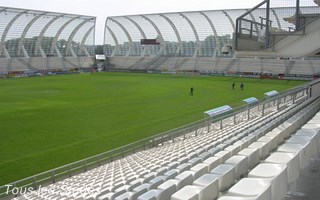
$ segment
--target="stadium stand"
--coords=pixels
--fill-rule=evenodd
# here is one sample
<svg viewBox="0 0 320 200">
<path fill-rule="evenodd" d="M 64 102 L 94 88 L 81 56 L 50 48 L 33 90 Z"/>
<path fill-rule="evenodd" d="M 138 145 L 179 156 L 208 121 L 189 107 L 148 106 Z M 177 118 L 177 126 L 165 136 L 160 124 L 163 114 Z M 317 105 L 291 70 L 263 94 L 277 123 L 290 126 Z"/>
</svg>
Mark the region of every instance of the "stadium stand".
<svg viewBox="0 0 320 200">
<path fill-rule="evenodd" d="M 258 58 L 254 59 L 250 58 L 212 58 L 204 57 L 192 58 L 184 57 L 186 58 L 178 57 L 163 57 L 162 63 L 156 63 L 150 64 L 150 58 L 146 58 L 142 61 L 137 62 L 141 57 L 132 57 L 128 58 L 119 56 L 114 57 L 110 57 L 110 61 L 113 66 L 109 68 L 109 70 L 124 69 L 156 70 L 164 71 L 173 70 L 177 72 L 181 71 L 216 72 L 237 72 L 260 73 L 283 74 L 288 74 L 309 75 L 318 74 L 320 71 L 320 60 L 288 60 L 265 58 L 264 59 Z M 146 65 L 150 66 L 146 69 Z"/>
<path fill-rule="evenodd" d="M 4 7 L 0 7 L 0 31 L 1 35 L 0 48 L 0 74 L 7 74 L 12 72 L 17 73 L 30 73 L 34 71 L 53 70 L 67 71 L 71 69 L 80 68 L 87 68 L 92 67 L 93 63 L 94 49 L 94 41 L 95 17 L 40 11 L 19 9 Z"/>
<path fill-rule="evenodd" d="M 292 98 L 282 110 L 277 110 L 277 105 L 270 107 L 264 116 L 258 109 L 250 120 L 208 132 L 204 128 L 197 134 L 191 133 L 186 136 L 175 138 L 174 142 L 170 141 L 165 142 L 157 147 L 135 153 L 124 157 L 97 168 L 50 185 L 40 189 L 48 192 L 33 192 L 22 195 L 16 199 L 137 199 L 141 200 L 150 199 L 178 199 L 182 200 L 193 199 L 226 199 L 230 196 L 239 198 L 246 197 L 253 199 L 282 199 L 293 184 L 297 181 L 298 171 L 306 166 L 309 159 L 319 153 L 318 133 L 316 124 L 319 117 L 317 113 L 320 107 L 320 101 L 317 97 L 306 100 L 308 94 L 304 93 L 294 102 Z M 281 186 L 281 190 L 275 188 Z M 295 132 L 302 126 L 301 130 Z M 297 140 L 297 137 L 304 140 Z M 83 191 L 92 191 L 87 193 Z"/>
<path fill-rule="evenodd" d="M 253 20 L 250 20 L 250 16 L 254 13 L 258 11 L 258 8 L 264 6 L 269 9 L 272 5 L 273 1 L 266 0 L 260 4 L 239 17 L 237 20 L 237 27 L 235 41 L 235 49 L 237 49 L 237 56 L 252 56 L 275 57 L 288 57 L 301 58 L 301 57 L 313 55 L 319 52 L 319 46 L 313 42 L 319 33 L 319 10 L 318 12 L 319 7 L 309 13 L 304 10 L 302 6 L 300 6 L 300 1 L 296 1 L 297 4 L 295 13 L 281 19 L 294 26 L 292 30 L 286 31 L 280 29 L 273 26 L 272 22 L 268 23 L 261 22 L 259 31 L 252 27 L 257 23 Z M 268 9 L 265 10 L 266 22 L 270 20 Z M 308 3 L 314 4 L 316 3 L 311 1 Z"/>
<path fill-rule="evenodd" d="M 155 56 L 160 54 L 164 56 L 177 57 L 212 57 L 231 56 L 223 54 L 222 49 L 225 46 L 231 46 L 234 50 L 234 32 L 236 28 L 236 19 L 250 9 L 234 9 L 232 10 L 196 11 L 192 12 L 166 13 L 140 15 L 120 16 L 108 17 L 106 21 L 105 36 L 105 52 L 107 56 Z M 270 16 L 273 30 L 282 31 L 284 32 L 295 28 L 294 24 L 286 22 L 283 18 L 294 15 L 296 10 L 294 4 L 287 4 L 286 7 L 278 7 L 272 8 L 272 13 Z M 259 24 L 266 11 L 266 8 L 260 8 L 251 14 L 249 19 Z M 306 7 L 301 7 L 301 11 L 305 14 L 319 12 L 319 7 L 312 2 Z M 140 39 L 157 39 L 161 44 L 142 45 Z M 257 24 L 254 31 L 259 32 Z M 242 28 L 249 28 L 246 24 Z"/>
<path fill-rule="evenodd" d="M 105 53 L 110 59 L 110 64 L 106 70 L 142 70 L 166 72 L 171 71 L 179 73 L 194 72 L 208 73 L 212 72 L 229 73 L 241 72 L 252 73 L 286 74 L 303 75 L 318 75 L 320 62 L 318 57 L 319 45 L 313 41 L 318 33 L 320 9 L 316 1 L 306 1 L 304 6 L 299 6 L 299 16 L 295 15 L 297 9 L 294 1 L 290 3 L 285 1 L 285 7 L 272 7 L 276 1 L 264 1 L 253 9 L 242 9 L 184 12 L 109 17 L 106 21 L 104 48 Z M 140 39 L 155 39 L 160 42 L 153 44 L 141 44 Z M 268 15 L 269 25 L 265 22 Z M 266 2 L 271 9 L 266 9 Z M 298 19 L 299 23 L 294 22 Z"/>
<path fill-rule="evenodd" d="M 88 68 L 92 67 L 93 62 L 93 58 L 91 57 L 80 57 L 74 58 L 70 57 L 66 58 L 56 58 L 52 57 L 48 58 L 35 57 L 31 58 L 12 58 L 0 59 L 0 66 L 5 66 L 1 69 L 0 73 L 2 74 L 10 72 L 24 72 L 28 73 L 30 71 L 38 71 L 45 70 L 49 71 L 60 70 L 68 70 L 76 68 Z"/>
</svg>

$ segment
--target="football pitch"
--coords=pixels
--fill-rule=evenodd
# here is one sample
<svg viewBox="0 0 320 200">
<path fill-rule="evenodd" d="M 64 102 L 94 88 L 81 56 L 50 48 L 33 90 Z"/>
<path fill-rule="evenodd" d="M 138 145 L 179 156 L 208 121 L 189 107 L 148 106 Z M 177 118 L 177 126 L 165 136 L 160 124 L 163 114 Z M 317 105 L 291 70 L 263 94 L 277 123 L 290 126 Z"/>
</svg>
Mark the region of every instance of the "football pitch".
<svg viewBox="0 0 320 200">
<path fill-rule="evenodd" d="M 263 94 L 271 90 L 283 91 L 304 83 L 300 81 L 250 79 L 229 77 L 206 77 L 151 74 L 109 73 L 97 73 L 91 74 L 63 75 L 0 80 L 0 137 L 0 185 L 2 185 L 91 156 L 144 138 L 153 135 L 202 119 L 204 111 L 223 105 L 239 105 L 243 99 L 250 97 L 263 98 Z M 194 90 L 194 95 L 190 96 L 189 91 L 192 86 Z M 240 83 L 244 83 L 244 90 L 240 90 Z M 235 90 L 231 87 L 235 81 Z"/>
</svg>

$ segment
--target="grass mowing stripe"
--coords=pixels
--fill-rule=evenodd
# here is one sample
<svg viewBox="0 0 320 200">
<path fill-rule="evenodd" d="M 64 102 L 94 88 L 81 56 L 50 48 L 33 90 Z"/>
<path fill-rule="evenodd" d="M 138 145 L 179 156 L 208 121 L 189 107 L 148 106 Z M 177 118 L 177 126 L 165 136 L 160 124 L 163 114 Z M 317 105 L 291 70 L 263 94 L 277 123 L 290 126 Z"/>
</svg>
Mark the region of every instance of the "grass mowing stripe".
<svg viewBox="0 0 320 200">
<path fill-rule="evenodd" d="M 202 77 L 148 74 L 104 73 L 91 74 L 67 75 L 13 79 L 6 79 L 0 80 L 0 120 L 1 136 L 0 161 L 0 185 L 4 184 L 103 152 L 135 141 L 203 118 L 203 111 L 227 104 L 234 105 L 249 97 L 263 98 L 263 93 L 272 90 L 283 91 L 303 83 L 302 81 L 266 80 L 254 79 L 215 77 Z M 190 86 L 194 86 L 194 96 L 188 96 Z M 230 89 L 232 82 L 236 82 L 235 90 Z M 244 91 L 240 90 L 240 82 L 244 83 Z"/>
</svg>

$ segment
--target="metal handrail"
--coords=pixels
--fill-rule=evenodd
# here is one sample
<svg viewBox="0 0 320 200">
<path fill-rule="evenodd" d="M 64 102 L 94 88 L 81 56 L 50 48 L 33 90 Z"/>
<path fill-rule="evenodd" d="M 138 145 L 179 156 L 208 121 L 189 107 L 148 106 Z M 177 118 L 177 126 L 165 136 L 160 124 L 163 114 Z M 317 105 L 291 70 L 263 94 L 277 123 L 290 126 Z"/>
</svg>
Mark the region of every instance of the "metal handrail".
<svg viewBox="0 0 320 200">
<path fill-rule="evenodd" d="M 238 17 L 236 20 L 235 36 L 235 48 L 237 51 L 238 47 L 238 34 L 240 30 L 238 29 L 242 26 L 240 26 L 240 21 L 246 16 L 251 13 L 255 10 L 259 8 L 270 0 L 265 0 L 263 1 L 254 7 Z"/>
<path fill-rule="evenodd" d="M 304 85 L 296 87 L 279 95 L 269 99 L 265 99 L 256 105 L 249 108 L 245 105 L 234 108 L 234 112 L 217 118 L 206 118 L 168 131 L 125 145 L 121 147 L 86 158 L 60 167 L 37 174 L 5 185 L 0 187 L 0 198 L 8 196 L 6 188 L 6 185 L 10 185 L 20 187 L 33 187 L 36 191 L 41 183 L 46 184 L 55 183 L 59 179 L 63 179 L 99 166 L 105 163 L 111 162 L 117 159 L 122 158 L 126 155 L 132 154 L 138 151 L 145 150 L 149 148 L 157 147 L 158 145 L 170 140 L 174 141 L 175 138 L 182 136 L 185 138 L 188 133 L 199 130 L 199 128 L 203 128 L 207 127 L 209 119 L 212 124 L 223 121 L 223 120 L 237 115 L 250 109 L 258 108 L 262 106 L 264 108 L 265 105 L 269 104 L 289 95 L 293 97 L 300 92 L 306 90 L 306 96 L 308 96 L 308 88 L 313 83 L 308 83 Z M 210 131 L 208 127 L 208 132 Z"/>
<path fill-rule="evenodd" d="M 315 22 L 315 21 L 320 19 L 320 15 L 318 18 L 316 18 L 308 23 L 305 23 L 301 24 L 300 21 L 300 17 L 299 20 L 299 24 L 300 22 L 298 29 L 296 28 L 291 31 L 291 30 L 285 34 L 283 35 L 290 36 L 296 35 L 298 36 L 302 36 L 304 33 L 307 26 L 312 23 Z M 279 40 L 275 42 L 274 42 L 271 44 L 269 44 L 269 47 L 275 46 L 278 43 L 284 39 L 286 38 L 283 38 Z M 301 32 L 299 31 L 302 31 L 302 35 L 300 34 L 297 35 L 297 33 Z"/>
<path fill-rule="evenodd" d="M 283 38 L 278 41 L 271 43 L 270 32 L 271 23 L 270 16 L 270 0 L 265 0 L 260 3 L 240 16 L 236 19 L 235 40 L 235 49 L 239 51 L 239 38 L 241 38 L 241 34 L 242 30 L 246 30 L 241 28 L 242 24 L 241 26 L 242 21 L 250 22 L 251 24 L 251 30 L 248 30 L 250 33 L 250 39 L 252 33 L 257 31 L 252 29 L 253 24 L 254 24 L 258 23 L 244 18 L 248 15 L 259 8 L 264 5 L 266 6 L 265 11 L 266 17 L 262 19 L 266 20 L 264 25 L 263 23 L 263 25 L 266 29 L 264 41 L 264 49 L 266 49 L 270 48 L 283 39 Z M 296 0 L 295 9 L 295 22 L 296 20 L 294 31 L 289 30 L 286 35 L 292 35 L 297 33 L 297 32 L 302 30 L 303 34 L 304 33 L 306 26 L 314 21 L 314 20 L 307 23 L 309 24 L 302 24 L 301 20 L 300 5 L 300 0 Z"/>
</svg>

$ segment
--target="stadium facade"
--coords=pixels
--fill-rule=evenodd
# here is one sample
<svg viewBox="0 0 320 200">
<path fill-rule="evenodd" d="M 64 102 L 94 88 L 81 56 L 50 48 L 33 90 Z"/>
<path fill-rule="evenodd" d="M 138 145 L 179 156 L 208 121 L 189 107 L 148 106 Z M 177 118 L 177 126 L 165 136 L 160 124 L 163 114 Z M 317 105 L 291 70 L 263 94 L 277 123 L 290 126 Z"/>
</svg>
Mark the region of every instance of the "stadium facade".
<svg viewBox="0 0 320 200">
<path fill-rule="evenodd" d="M 65 69 L 74 68 L 78 65 L 85 67 L 92 65 L 92 58 L 94 54 L 95 27 L 96 17 L 52 12 L 12 8 L 4 7 L 0 7 L 0 35 L 1 39 L 0 44 L 0 71 L 3 73 L 10 71 L 44 70 L 57 69 Z"/>
<path fill-rule="evenodd" d="M 108 56 L 153 56 L 157 55 L 181 57 L 216 57 L 223 56 L 222 47 L 233 47 L 235 38 L 234 35 L 236 27 L 236 19 L 249 9 L 233 9 L 231 10 L 219 10 L 169 13 L 149 14 L 122 16 L 108 17 L 105 24 L 104 52 Z M 296 7 L 292 7 L 276 7 L 271 9 L 270 20 L 271 29 L 278 31 L 283 31 L 290 32 L 295 30 L 295 25 L 290 18 L 296 14 Z M 262 31 L 258 24 L 263 22 L 266 12 L 266 8 L 259 8 L 248 15 L 248 20 L 256 22 L 254 29 L 257 38 Z M 300 12 L 305 14 L 312 13 L 319 13 L 319 7 L 312 2 L 314 6 L 300 7 Z M 161 44 L 149 45 L 141 45 L 141 39 L 155 39 Z M 247 27 L 248 31 L 251 28 Z"/>
</svg>

